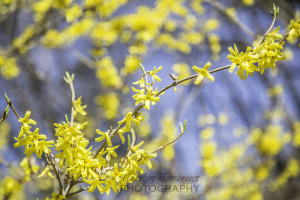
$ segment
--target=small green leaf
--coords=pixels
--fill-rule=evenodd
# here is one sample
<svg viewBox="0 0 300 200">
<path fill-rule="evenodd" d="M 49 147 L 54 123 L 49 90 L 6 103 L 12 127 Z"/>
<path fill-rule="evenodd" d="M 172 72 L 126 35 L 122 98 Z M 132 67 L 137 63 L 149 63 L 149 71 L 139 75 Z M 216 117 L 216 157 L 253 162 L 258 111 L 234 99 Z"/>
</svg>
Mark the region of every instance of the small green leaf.
<svg viewBox="0 0 300 200">
<path fill-rule="evenodd" d="M 66 123 L 69 123 L 68 117 L 65 113 L 65 117 Z"/>
<path fill-rule="evenodd" d="M 10 100 L 5 92 L 4 95 L 5 93 L 5 97 L 7 104 L 11 104 L 11 98 Z"/>
<path fill-rule="evenodd" d="M 6 109 L 4 111 L 2 116 L 2 120 L 0 121 L 4 121 L 8 116 L 9 110 L 9 105 L 7 105 Z"/>
<path fill-rule="evenodd" d="M 182 132 L 186 131 L 187 125 L 187 120 L 185 119 L 183 126 L 181 122 L 180 123 L 181 132 Z"/>
<path fill-rule="evenodd" d="M 69 83 L 68 79 L 64 76 L 63 78 L 65 81 L 65 82 L 69 84 Z"/>
<path fill-rule="evenodd" d="M 277 9 L 274 3 L 273 4 L 273 11 L 272 9 L 271 14 L 273 17 L 277 17 L 279 13 L 279 6 Z"/>
</svg>

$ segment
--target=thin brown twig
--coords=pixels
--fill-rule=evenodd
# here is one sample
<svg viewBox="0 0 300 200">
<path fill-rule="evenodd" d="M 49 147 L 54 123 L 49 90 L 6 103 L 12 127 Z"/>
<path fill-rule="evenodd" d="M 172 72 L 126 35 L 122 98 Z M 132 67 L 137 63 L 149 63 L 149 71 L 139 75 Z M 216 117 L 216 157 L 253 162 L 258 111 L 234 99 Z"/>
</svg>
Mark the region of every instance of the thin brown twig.
<svg viewBox="0 0 300 200">
<path fill-rule="evenodd" d="M 279 42 L 280 45 L 289 35 L 289 31 L 290 32 L 292 28 L 291 26 L 283 37 Z"/>
<path fill-rule="evenodd" d="M 163 145 L 159 147 L 150 154 L 152 154 L 156 153 L 158 151 L 162 150 L 169 145 L 170 145 L 176 142 L 185 132 L 185 130 L 182 130 L 182 131 L 175 139 L 171 141 L 166 144 Z"/>
<path fill-rule="evenodd" d="M 272 29 L 277 18 L 277 15 L 274 15 L 273 20 L 269 28 L 266 32 L 262 37 L 259 42 L 258 42 L 254 48 L 254 49 L 258 47 L 256 46 L 259 46 L 260 43 L 263 42 L 263 41 L 265 38 L 269 33 Z"/>
<path fill-rule="evenodd" d="M 66 194 L 66 198 L 68 198 L 76 195 L 77 194 L 86 190 L 89 189 L 88 185 L 87 187 L 79 189 L 79 190 L 74 192 L 67 195 Z"/>
<path fill-rule="evenodd" d="M 131 147 L 133 147 L 135 143 L 136 139 L 136 136 L 134 132 L 132 135 L 132 139 L 131 143 L 128 147 L 127 151 L 122 162 L 120 166 L 122 167 L 125 162 L 130 155 L 131 155 L 132 151 Z"/>
<path fill-rule="evenodd" d="M 12 103 L 11 99 L 7 99 L 7 103 L 9 106 L 13 111 L 17 118 L 20 119 L 20 117 L 16 110 L 15 109 Z"/>
<path fill-rule="evenodd" d="M 145 77 L 146 84 L 145 88 L 146 87 L 145 89 L 148 89 L 148 79 L 147 74 L 143 65 L 142 64 L 141 62 L 140 64 L 140 68 L 141 68 L 143 72 L 143 76 Z"/>
<path fill-rule="evenodd" d="M 59 194 L 62 195 L 63 188 L 59 173 L 58 172 L 53 161 L 49 155 L 50 154 L 45 154 L 47 158 L 47 159 L 50 163 L 56 176 L 58 180 L 59 188 Z"/>
</svg>

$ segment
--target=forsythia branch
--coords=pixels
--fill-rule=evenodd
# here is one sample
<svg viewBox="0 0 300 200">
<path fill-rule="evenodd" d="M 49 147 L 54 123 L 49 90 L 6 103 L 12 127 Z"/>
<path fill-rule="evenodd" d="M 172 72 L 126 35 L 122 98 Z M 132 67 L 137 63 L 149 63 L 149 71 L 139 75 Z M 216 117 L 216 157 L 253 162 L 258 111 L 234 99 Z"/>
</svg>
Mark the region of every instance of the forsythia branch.
<svg viewBox="0 0 300 200">
<path fill-rule="evenodd" d="M 159 147 L 150 154 L 153 154 L 161 150 L 162 150 L 169 145 L 173 144 L 174 143 L 185 133 L 186 129 L 186 119 L 183 128 L 181 124 L 180 123 L 181 127 L 181 132 L 175 139 L 171 141 L 166 144 Z"/>
</svg>

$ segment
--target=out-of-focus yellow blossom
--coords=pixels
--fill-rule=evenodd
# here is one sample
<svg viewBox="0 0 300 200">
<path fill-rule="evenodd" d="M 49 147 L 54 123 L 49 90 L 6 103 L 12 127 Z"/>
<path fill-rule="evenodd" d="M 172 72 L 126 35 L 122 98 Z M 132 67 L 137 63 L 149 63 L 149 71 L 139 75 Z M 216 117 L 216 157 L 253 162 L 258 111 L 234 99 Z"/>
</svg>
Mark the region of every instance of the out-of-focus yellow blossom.
<svg viewBox="0 0 300 200">
<path fill-rule="evenodd" d="M 298 160 L 294 158 L 290 158 L 288 162 L 286 167 L 282 173 L 269 185 L 270 190 L 273 191 L 278 189 L 284 185 L 286 184 L 289 179 L 289 178 L 293 178 L 297 176 L 299 173 L 299 160 Z"/>
<path fill-rule="evenodd" d="M 133 45 L 128 48 L 129 53 L 133 55 L 135 54 L 136 55 L 142 55 L 146 53 L 147 51 L 147 46 L 145 44 L 139 43 L 134 45 Z M 125 64 L 126 66 L 126 61 Z"/>
<path fill-rule="evenodd" d="M 172 140 L 176 137 L 177 129 L 176 125 L 175 124 L 175 119 L 173 113 L 172 115 L 172 111 L 167 111 L 164 115 L 162 119 L 161 124 L 162 129 L 160 135 L 164 136 L 161 142 L 162 144 L 165 143 L 166 143 Z M 162 156 L 165 160 L 170 161 L 175 158 L 175 153 L 174 144 L 172 144 L 163 150 Z"/>
<path fill-rule="evenodd" d="M 98 4 L 102 5 L 98 7 L 98 13 L 101 18 L 105 19 L 112 15 L 119 7 L 127 3 L 129 1 L 127 0 L 116 0 L 112 1 L 101 1 L 95 5 L 100 5 Z M 98 2 L 98 0 L 94 0 L 94 3 Z"/>
<path fill-rule="evenodd" d="M 209 158 L 211 158 L 215 154 L 217 147 L 216 143 L 212 141 L 207 141 L 203 143 L 202 143 L 200 147 L 202 155 L 204 159 Z"/>
<path fill-rule="evenodd" d="M 129 200 L 148 200 L 149 199 L 148 196 L 140 193 L 135 192 L 137 193 L 132 193 L 129 198 Z"/>
<path fill-rule="evenodd" d="M 236 9 L 232 7 L 226 9 L 226 13 L 229 17 L 233 18 L 236 17 L 237 13 L 236 14 Z"/>
<path fill-rule="evenodd" d="M 136 72 L 139 67 L 140 64 L 142 60 L 137 56 L 133 55 L 128 55 L 125 60 L 124 62 L 124 66 L 121 71 L 121 74 L 124 75 L 132 74 L 132 73 Z"/>
<path fill-rule="evenodd" d="M 0 71 L 2 76 L 6 79 L 11 79 L 17 77 L 20 73 L 20 68 L 18 67 L 17 60 L 13 57 L 7 58 L 0 55 Z"/>
<path fill-rule="evenodd" d="M 11 130 L 11 127 L 9 123 L 5 121 L 4 121 L 0 123 L 0 150 L 5 149 L 5 148 L 8 143 L 10 130 Z"/>
<path fill-rule="evenodd" d="M 260 129 L 256 127 L 254 128 L 250 131 L 250 133 L 248 141 L 249 144 L 253 144 L 258 142 L 263 134 L 263 131 Z M 264 147 L 262 148 L 266 148 L 268 147 Z M 267 137 L 265 140 L 266 142 Z"/>
<path fill-rule="evenodd" d="M 286 48 L 283 50 L 283 54 L 286 60 L 293 60 L 294 58 L 294 53 L 293 52 L 290 48 Z"/>
<path fill-rule="evenodd" d="M 73 2 L 73 0 L 53 0 L 53 6 L 54 8 L 63 9 L 65 8 Z"/>
<path fill-rule="evenodd" d="M 191 8 L 197 13 L 201 15 L 204 14 L 205 10 L 202 5 L 203 1 L 202 0 L 198 1 L 200 0 L 192 0 L 191 3 Z"/>
<path fill-rule="evenodd" d="M 31 181 L 31 175 L 37 173 L 39 169 L 39 166 L 35 164 L 34 160 L 32 159 L 24 158 L 20 163 L 20 165 L 24 171 L 25 177 L 24 175 L 24 180 L 27 181 Z"/>
<path fill-rule="evenodd" d="M 37 22 L 39 22 L 43 20 L 45 16 L 46 12 L 48 12 L 52 6 L 54 0 L 40 0 L 42 1 L 37 1 L 32 4 L 32 8 L 35 14 L 34 16 L 34 20 Z"/>
<path fill-rule="evenodd" d="M 204 38 L 202 34 L 198 32 L 194 31 L 188 31 L 190 32 L 185 33 L 187 32 L 180 33 L 180 36 L 179 36 L 183 41 L 193 45 L 197 45 L 201 43 L 202 42 Z"/>
<path fill-rule="evenodd" d="M 227 124 L 229 120 L 227 115 L 224 113 L 220 113 L 218 116 L 218 123 L 221 125 L 226 125 Z"/>
<path fill-rule="evenodd" d="M 204 129 L 201 131 L 201 139 L 205 140 L 210 139 L 214 136 L 215 132 L 215 129 L 212 127 L 208 127 Z"/>
<path fill-rule="evenodd" d="M 255 4 L 255 0 L 243 0 L 242 2 L 247 6 L 253 6 Z"/>
<path fill-rule="evenodd" d="M 177 26 L 176 21 L 171 19 L 169 20 L 167 20 L 164 25 L 164 27 L 168 32 L 172 32 L 176 30 Z"/>
<path fill-rule="evenodd" d="M 92 38 L 94 38 L 96 42 L 96 44 L 108 46 L 113 44 L 116 40 L 118 36 L 118 32 L 114 29 L 113 24 L 108 22 L 100 22 L 94 27 L 91 33 Z"/>
<path fill-rule="evenodd" d="M 291 30 L 289 32 L 289 36 L 287 37 L 287 41 L 293 44 L 295 44 L 300 37 L 300 19 L 295 19 L 297 20 L 292 20 L 290 21 L 290 25 L 289 25 Z"/>
<path fill-rule="evenodd" d="M 41 41 L 44 46 L 51 48 L 55 48 L 60 46 L 63 45 L 64 41 L 64 37 L 63 34 L 60 33 L 56 30 L 50 30 L 52 29 L 48 30 L 44 36 Z"/>
<path fill-rule="evenodd" d="M 29 25 L 31 26 L 27 26 L 25 30 L 24 30 L 20 36 L 15 39 L 14 39 L 13 43 L 13 47 L 17 48 L 21 54 L 26 53 L 28 49 L 29 45 L 25 43 L 34 37 L 36 30 L 34 25 Z"/>
<path fill-rule="evenodd" d="M 211 177 L 217 175 L 221 172 L 222 168 L 222 164 L 220 160 L 216 156 L 212 156 L 212 157 L 205 159 L 202 160 L 202 164 L 201 165 L 203 168 L 206 174 Z"/>
<path fill-rule="evenodd" d="M 23 185 L 17 180 L 12 177 L 8 176 L 0 180 L 0 197 L 9 197 L 10 200 L 17 199 L 24 199 L 25 197 L 23 190 Z"/>
<path fill-rule="evenodd" d="M 282 130 L 280 126 L 268 126 L 266 129 L 266 130 L 259 140 L 258 143 L 258 149 L 263 153 L 267 155 L 276 155 L 282 149 L 283 143 L 280 134 Z"/>
<path fill-rule="evenodd" d="M 66 42 L 66 44 L 70 44 L 75 41 L 78 37 L 88 34 L 92 29 L 92 28 L 94 25 L 94 20 L 91 18 L 83 18 L 79 20 L 81 21 L 75 22 L 73 22 L 70 26 L 63 30 L 62 34 L 64 34 Z"/>
<path fill-rule="evenodd" d="M 119 100 L 117 93 L 111 92 L 110 93 L 98 96 L 95 99 L 96 104 L 102 107 L 104 112 L 104 115 L 106 119 L 113 119 L 117 117 L 118 112 L 120 103 Z"/>
<path fill-rule="evenodd" d="M 221 50 L 220 39 L 218 35 L 214 34 L 210 34 L 209 33 L 208 38 L 210 44 L 210 48 L 212 53 L 212 57 L 214 60 L 218 60 L 219 58 L 219 54 Z"/>
<path fill-rule="evenodd" d="M 151 131 L 152 127 L 151 129 L 151 124 L 149 122 L 149 115 L 147 113 L 143 113 L 144 118 L 144 122 L 140 124 L 137 128 L 137 132 L 138 136 L 142 137 L 146 137 L 150 135 Z"/>
<path fill-rule="evenodd" d="M 104 86 L 107 86 L 119 88 L 121 86 L 122 82 L 120 77 L 118 74 L 116 67 L 114 66 L 112 58 L 108 56 L 105 57 L 100 60 L 101 61 L 96 62 L 97 69 L 96 74 L 97 76 L 101 81 Z"/>
<path fill-rule="evenodd" d="M 273 88 L 268 89 L 268 93 L 270 97 L 278 96 L 282 94 L 283 92 L 283 86 L 281 85 L 276 85 L 272 87 Z"/>
<path fill-rule="evenodd" d="M 218 28 L 219 26 L 219 20 L 215 19 L 208 19 L 210 20 L 206 20 L 204 26 L 204 30 L 209 32 L 214 30 Z"/>
<path fill-rule="evenodd" d="M 210 69 L 211 64 L 212 63 L 208 62 L 204 65 L 203 69 L 199 68 L 195 66 L 192 67 L 193 70 L 199 74 L 197 77 L 196 81 L 195 82 L 196 85 L 200 84 L 200 83 L 203 79 L 205 77 L 212 81 L 213 82 L 215 80 L 213 76 L 208 72 L 209 67 Z"/>
<path fill-rule="evenodd" d="M 260 181 L 264 180 L 269 177 L 270 173 L 270 167 L 266 165 L 261 164 L 261 165 L 257 167 L 259 168 L 257 168 L 255 176 L 256 180 Z"/>
<path fill-rule="evenodd" d="M 196 24 L 197 24 L 197 20 L 195 16 L 196 15 L 190 14 L 189 14 L 185 17 L 185 21 L 184 28 L 185 30 L 189 31 L 195 28 Z"/>
<path fill-rule="evenodd" d="M 190 67 L 185 63 L 177 63 L 172 66 L 173 71 L 177 74 L 178 80 L 182 79 L 191 75 Z M 190 79 L 189 81 L 186 81 L 181 84 L 186 85 L 190 83 Z"/>
<path fill-rule="evenodd" d="M 279 108 L 272 110 L 266 110 L 264 114 L 265 119 L 270 119 L 279 121 L 280 120 L 286 118 L 286 113 L 284 112 L 285 111 Z"/>
<path fill-rule="evenodd" d="M 293 135 L 293 145 L 296 147 L 300 147 L 300 123 L 299 121 L 295 121 L 297 122 L 294 122 L 293 127 L 294 134 Z"/>
<path fill-rule="evenodd" d="M 287 144 L 291 142 L 292 141 L 292 137 L 291 133 L 287 132 L 288 133 L 284 133 L 282 136 L 282 142 L 283 144 Z"/>
<path fill-rule="evenodd" d="M 73 4 L 75 5 L 71 5 L 73 6 L 65 10 L 66 20 L 66 21 L 70 23 L 74 21 L 80 17 L 81 15 L 82 17 L 82 11 L 81 7 L 77 4 Z"/>
<path fill-rule="evenodd" d="M 247 128 L 245 127 L 235 127 L 233 131 L 233 135 L 238 138 L 244 135 L 245 135 L 246 131 L 247 133 Z"/>
<path fill-rule="evenodd" d="M 211 125 L 215 123 L 216 119 L 214 115 L 210 114 L 206 114 L 208 115 L 203 115 L 198 118 L 197 123 L 199 126 L 203 126 L 207 124 Z"/>
</svg>

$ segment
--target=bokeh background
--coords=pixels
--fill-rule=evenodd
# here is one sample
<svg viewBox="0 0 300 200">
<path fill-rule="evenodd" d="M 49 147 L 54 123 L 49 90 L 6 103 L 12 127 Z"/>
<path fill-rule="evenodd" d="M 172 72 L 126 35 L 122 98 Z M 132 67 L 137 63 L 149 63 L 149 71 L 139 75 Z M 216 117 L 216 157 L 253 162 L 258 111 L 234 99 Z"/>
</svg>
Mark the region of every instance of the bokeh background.
<svg viewBox="0 0 300 200">
<path fill-rule="evenodd" d="M 82 96 L 83 104 L 87 105 L 88 116 L 77 120 L 89 122 L 85 131 L 93 146 L 99 145 L 94 142 L 95 129 L 106 130 L 117 125 L 127 112 L 134 109 L 132 82 L 136 81 L 143 75 L 138 63 L 142 63 L 146 70 L 152 70 L 154 66 L 163 68 L 158 74 L 163 80 L 155 86 L 160 89 L 172 83 L 169 73 L 177 74 L 180 78 L 193 74 L 192 65 L 203 67 L 209 60 L 212 64 L 211 69 L 231 64 L 227 59 L 228 48 L 235 43 L 242 52 L 265 34 L 272 21 L 271 11 L 274 3 L 280 7 L 280 13 L 274 27 L 281 26 L 281 33 L 284 34 L 291 19 L 299 18 L 300 3 L 296 1 L 245 0 L 241 1 L 169 0 L 146 1 L 140 0 L 88 0 L 84 1 L 60 0 L 5 0 L 0 2 L 0 109 L 4 110 L 6 106 L 4 91 L 11 98 L 16 109 L 22 117 L 28 109 L 32 111 L 32 118 L 36 120 L 41 131 L 51 139 L 55 139 L 53 123 L 63 121 L 66 115 L 70 116 L 71 104 L 71 93 L 63 78 L 66 71 L 75 74 L 75 88 L 77 97 Z M 191 82 L 177 86 L 176 92 L 171 89 L 161 96 L 161 100 L 148 111 L 141 111 L 146 119 L 136 130 L 138 141 L 145 141 L 145 148 L 150 151 L 176 137 L 179 133 L 179 123 L 187 119 L 187 131 L 176 144 L 166 148 L 154 161 L 154 168 L 146 173 L 153 175 L 163 172 L 176 176 L 201 176 L 199 183 L 201 191 L 196 193 L 156 192 L 122 192 L 118 194 L 102 195 L 96 190 L 92 195 L 85 192 L 72 199 L 177 199 L 300 199 L 299 160 L 300 132 L 299 49 L 296 37 L 288 37 L 286 43 L 284 53 L 287 59 L 277 64 L 277 69 L 261 75 L 257 73 L 243 81 L 236 75 L 225 70 L 213 74 L 216 80 L 212 83 L 207 79 L 197 87 Z M 22 148 L 13 149 L 14 138 L 19 134 L 20 124 L 11 111 L 9 116 L 0 126 L 0 184 L 2 188 L 7 187 L 8 176 L 14 179 L 24 176 L 20 163 L 25 156 Z M 15 187 L 10 195 L 0 191 L 1 199 L 14 199 L 13 192 L 20 199 L 43 199 L 51 194 L 56 187 L 51 178 L 38 179 L 33 173 L 31 180 L 21 187 Z M 42 167 L 46 161 L 30 159 Z M 118 149 L 119 154 L 126 151 L 127 145 Z M 120 143 L 117 137 L 113 142 Z M 269 148 L 274 150 L 263 150 Z"/>
</svg>

